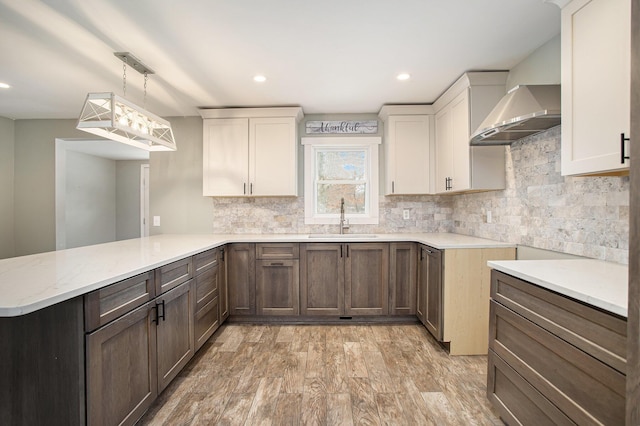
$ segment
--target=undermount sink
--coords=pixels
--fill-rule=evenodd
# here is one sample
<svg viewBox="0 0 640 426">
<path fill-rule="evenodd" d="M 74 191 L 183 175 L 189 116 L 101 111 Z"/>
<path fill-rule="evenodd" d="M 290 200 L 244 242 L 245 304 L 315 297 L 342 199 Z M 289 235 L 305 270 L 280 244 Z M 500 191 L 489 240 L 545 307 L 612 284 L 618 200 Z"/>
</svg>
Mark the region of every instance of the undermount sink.
<svg viewBox="0 0 640 426">
<path fill-rule="evenodd" d="M 375 234 L 350 234 L 310 234 L 308 238 L 315 238 L 322 239 L 320 238 L 331 239 L 370 239 L 379 237 Z"/>
</svg>

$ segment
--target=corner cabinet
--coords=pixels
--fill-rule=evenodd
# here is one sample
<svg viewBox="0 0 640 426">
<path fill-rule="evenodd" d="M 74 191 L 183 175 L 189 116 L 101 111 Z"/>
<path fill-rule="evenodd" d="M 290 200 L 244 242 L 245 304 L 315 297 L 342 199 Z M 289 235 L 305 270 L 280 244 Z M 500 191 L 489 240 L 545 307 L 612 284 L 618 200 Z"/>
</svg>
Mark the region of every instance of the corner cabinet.
<svg viewBox="0 0 640 426">
<path fill-rule="evenodd" d="M 506 184 L 505 171 L 505 146 L 470 146 L 470 136 L 504 95 L 507 72 L 471 72 L 463 75 L 434 103 L 435 114 L 435 159 L 436 165 L 435 193 L 452 193 L 470 191 L 483 191 L 504 189 Z"/>
<path fill-rule="evenodd" d="M 435 176 L 434 157 L 434 124 L 433 107 L 429 105 L 384 105 L 378 114 L 384 123 L 385 181 L 385 195 L 403 195 L 432 194 Z"/>
<path fill-rule="evenodd" d="M 630 129 L 630 69 L 631 0 L 573 0 L 563 7 L 561 14 L 562 74 L 562 126 L 561 175 L 616 174 L 626 174 L 629 169 L 629 152 L 628 141 Z"/>
<path fill-rule="evenodd" d="M 207 109 L 200 111 L 203 121 L 203 196 L 297 196 L 298 144 L 298 123 L 303 117 L 302 109 L 297 107 L 263 108 Z"/>
</svg>

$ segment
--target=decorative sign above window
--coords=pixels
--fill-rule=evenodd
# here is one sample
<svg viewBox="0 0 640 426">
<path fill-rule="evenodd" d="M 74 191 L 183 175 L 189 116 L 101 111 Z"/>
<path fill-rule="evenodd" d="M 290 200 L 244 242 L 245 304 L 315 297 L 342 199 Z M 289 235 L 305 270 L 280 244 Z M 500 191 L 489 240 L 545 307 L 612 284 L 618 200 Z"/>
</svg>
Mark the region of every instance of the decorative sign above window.
<svg viewBox="0 0 640 426">
<path fill-rule="evenodd" d="M 376 134 L 378 131 L 378 124 L 377 120 L 368 120 L 364 121 L 306 121 L 306 134 Z"/>
</svg>

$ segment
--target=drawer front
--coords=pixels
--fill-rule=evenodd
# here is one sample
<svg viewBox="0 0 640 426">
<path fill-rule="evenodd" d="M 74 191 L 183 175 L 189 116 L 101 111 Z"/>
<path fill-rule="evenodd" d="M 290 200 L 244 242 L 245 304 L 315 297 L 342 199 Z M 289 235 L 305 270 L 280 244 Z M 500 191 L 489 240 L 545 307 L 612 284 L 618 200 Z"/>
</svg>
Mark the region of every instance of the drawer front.
<svg viewBox="0 0 640 426">
<path fill-rule="evenodd" d="M 211 301 L 196 312 L 194 325 L 195 331 L 195 350 L 197 350 L 210 338 L 220 325 L 219 318 L 219 301 L 218 297 L 213 298 Z"/>
<path fill-rule="evenodd" d="M 171 263 L 156 269 L 156 295 L 159 295 L 178 286 L 179 285 L 187 281 L 193 277 L 193 261 L 191 256 L 187 258 Z"/>
<path fill-rule="evenodd" d="M 193 258 L 194 273 L 197 275 L 213 267 L 218 265 L 218 255 L 219 249 L 215 248 L 196 255 Z"/>
<path fill-rule="evenodd" d="M 215 268 L 209 269 L 195 277 L 196 293 L 196 311 L 200 309 L 214 298 L 218 296 L 219 288 L 219 268 L 217 265 Z"/>
<path fill-rule="evenodd" d="M 623 373 L 626 373 L 626 319 L 599 310 L 532 284 L 494 270 L 492 276 L 491 297 L 498 302 L 554 334 L 558 336 Z"/>
<path fill-rule="evenodd" d="M 625 406 L 625 376 L 607 365 L 494 301 L 491 301 L 491 317 L 489 345 L 492 350 L 505 361 L 528 382 L 575 422 L 579 424 L 592 424 L 600 422 L 604 424 L 624 424 Z"/>
<path fill-rule="evenodd" d="M 154 271 L 147 272 L 89 293 L 84 296 L 85 316 L 85 328 L 88 333 L 123 315 L 132 310 L 146 303 L 155 297 L 155 292 Z"/>
<path fill-rule="evenodd" d="M 489 350 L 488 359 L 488 374 L 487 397 L 498 410 L 502 419 L 509 425 L 524 424 L 544 426 L 563 425 L 576 425 L 567 417 L 561 411 L 525 380 L 514 370 L 491 350 Z"/>
<path fill-rule="evenodd" d="M 261 260 L 282 259 L 299 259 L 299 243 L 260 243 L 256 245 L 256 258 Z"/>
</svg>

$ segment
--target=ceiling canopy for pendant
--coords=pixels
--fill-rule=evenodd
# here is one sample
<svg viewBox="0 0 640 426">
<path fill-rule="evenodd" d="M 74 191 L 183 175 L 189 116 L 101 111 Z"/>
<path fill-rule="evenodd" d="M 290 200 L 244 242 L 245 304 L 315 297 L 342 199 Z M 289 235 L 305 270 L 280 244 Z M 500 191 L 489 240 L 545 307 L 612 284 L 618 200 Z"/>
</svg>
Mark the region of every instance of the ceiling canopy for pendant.
<svg viewBox="0 0 640 426">
<path fill-rule="evenodd" d="M 177 150 L 176 144 L 170 123 L 162 118 L 111 92 L 88 93 L 76 127 L 81 130 L 112 140 L 150 151 L 173 151 Z M 145 75 L 145 100 L 146 98 L 146 84 L 147 76 L 153 72 L 132 55 L 126 52 L 113 53 L 124 62 L 123 87 L 126 97 L 126 64 Z"/>
</svg>

